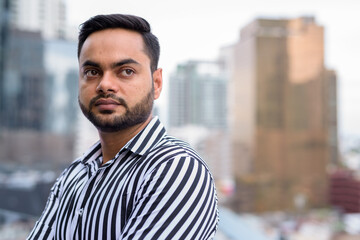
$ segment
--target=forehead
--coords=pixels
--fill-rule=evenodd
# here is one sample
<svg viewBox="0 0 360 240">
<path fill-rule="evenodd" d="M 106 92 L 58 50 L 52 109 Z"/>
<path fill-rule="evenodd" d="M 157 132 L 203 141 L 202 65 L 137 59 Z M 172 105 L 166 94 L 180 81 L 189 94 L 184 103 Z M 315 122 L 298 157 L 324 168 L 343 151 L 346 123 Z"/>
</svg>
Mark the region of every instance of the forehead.
<svg viewBox="0 0 360 240">
<path fill-rule="evenodd" d="M 140 33 L 130 30 L 123 29 L 119 28 L 113 29 L 108 29 L 95 32 L 89 35 L 85 41 L 82 47 L 79 58 L 80 62 L 85 59 L 94 58 L 114 58 L 118 59 L 127 58 L 148 58 L 145 51 L 144 42 L 142 37 Z"/>
</svg>

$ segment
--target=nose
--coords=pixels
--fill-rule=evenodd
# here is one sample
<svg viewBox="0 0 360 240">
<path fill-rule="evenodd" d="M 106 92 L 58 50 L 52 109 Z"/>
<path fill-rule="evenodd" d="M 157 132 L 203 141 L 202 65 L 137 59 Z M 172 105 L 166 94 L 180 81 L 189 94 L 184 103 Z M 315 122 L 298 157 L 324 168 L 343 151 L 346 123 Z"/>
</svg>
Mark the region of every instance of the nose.
<svg viewBox="0 0 360 240">
<path fill-rule="evenodd" d="M 117 87 L 118 81 L 115 79 L 117 78 L 110 73 L 105 73 L 107 74 L 104 74 L 102 78 L 101 78 L 97 87 L 96 90 L 99 93 L 106 93 L 110 92 L 115 93 L 118 91 L 118 85 Z"/>
</svg>

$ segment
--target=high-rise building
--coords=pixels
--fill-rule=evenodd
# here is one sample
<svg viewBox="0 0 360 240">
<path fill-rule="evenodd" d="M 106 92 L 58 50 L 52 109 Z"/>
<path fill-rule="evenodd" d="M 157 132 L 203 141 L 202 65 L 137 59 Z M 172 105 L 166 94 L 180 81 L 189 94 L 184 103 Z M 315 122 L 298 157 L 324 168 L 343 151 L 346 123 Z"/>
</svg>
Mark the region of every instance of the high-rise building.
<svg viewBox="0 0 360 240">
<path fill-rule="evenodd" d="M 4 76 L 5 62 L 7 45 L 9 18 L 10 7 L 9 0 L 0 0 L 0 53 L 0 113 L 4 107 L 4 101 L 5 97 L 4 94 L 1 94 L 3 89 L 5 85 Z M 2 125 L 2 120 L 0 116 L 0 130 Z"/>
<path fill-rule="evenodd" d="M 0 119 L 0 126 L 6 128 L 19 129 L 24 128 L 38 130 L 42 130 L 49 128 L 48 124 L 50 121 L 54 125 L 66 116 L 63 114 L 59 117 L 49 119 L 48 109 L 53 107 L 54 98 L 59 100 L 59 94 L 64 93 L 63 89 L 56 84 L 57 89 L 55 91 L 51 86 L 52 80 L 59 78 L 59 75 L 68 76 L 71 83 L 77 78 L 76 68 L 77 64 L 76 59 L 76 43 L 71 43 L 66 45 L 72 45 L 74 53 L 64 61 L 62 61 L 68 52 L 65 47 L 61 48 L 67 43 L 58 39 L 65 38 L 64 31 L 66 27 L 65 20 L 65 4 L 64 0 L 52 0 L 48 1 L 40 0 L 1 0 L 0 5 L 1 12 L 0 69 L 0 110 L 1 114 Z M 66 70 L 59 73 L 60 69 L 64 70 L 69 64 L 73 64 L 73 70 L 70 76 Z M 69 89 L 76 89 L 76 82 Z M 76 97 L 76 93 L 71 95 Z M 57 115 L 61 112 L 57 110 Z M 46 67 L 44 58 L 46 58 Z"/>
<path fill-rule="evenodd" d="M 43 54 L 44 51 L 43 40 L 39 32 L 33 32 L 15 29 L 11 29 L 8 33 L 6 41 L 6 50 L 4 53 L 3 74 L 1 79 L 2 87 L 0 90 L 1 101 L 0 116 L 1 127 L 13 129 L 22 129 L 22 128 L 39 130 L 43 129 L 43 123 L 45 111 L 45 74 Z"/>
<path fill-rule="evenodd" d="M 58 163 L 72 160 L 72 155 L 74 130 L 77 119 L 77 74 L 76 42 L 68 41 L 62 38 L 61 29 L 53 24 L 53 33 L 49 33 L 39 19 L 45 20 L 46 24 L 52 23 L 45 18 L 50 18 L 51 10 L 43 10 L 47 7 L 59 7 L 63 1 L 32 1 L 0 0 L 0 106 L 0 161 L 15 164 L 21 162 L 33 165 L 38 164 L 53 167 Z M 59 18 L 54 12 L 51 18 Z M 59 3 L 52 6 L 47 5 L 55 3 Z M 66 27 L 63 23 L 60 27 Z"/>
<path fill-rule="evenodd" d="M 204 61 L 190 61 L 186 63 L 178 65 L 177 70 L 170 78 L 169 87 L 169 125 L 172 127 L 179 127 L 187 125 L 199 125 L 210 128 L 226 128 L 226 80 L 221 74 L 221 66 L 218 62 Z"/>
<path fill-rule="evenodd" d="M 329 163 L 337 163 L 336 79 L 335 73 L 326 69 L 324 65 L 324 28 L 316 23 L 314 17 L 303 17 L 294 19 L 257 19 L 242 29 L 239 41 L 231 46 L 224 48 L 220 58 L 226 67 L 229 78 L 229 128 L 231 136 L 233 161 L 237 185 L 237 192 L 233 206 L 239 210 L 254 211 L 282 210 L 306 207 L 324 206 L 328 201 L 328 179 L 326 170 Z"/>
<path fill-rule="evenodd" d="M 60 134 L 73 134 L 75 131 L 76 123 L 78 116 L 78 111 L 80 111 L 77 101 L 78 91 L 78 72 L 77 49 L 77 43 L 73 41 L 60 39 L 56 40 L 45 40 L 45 50 L 44 55 L 46 74 L 47 72 L 46 85 L 46 107 L 45 126 L 46 130 L 52 132 Z"/>
<path fill-rule="evenodd" d="M 0 91 L 1 101 L 0 108 L 2 113 L 0 126 L 14 128 L 23 128 L 38 129 L 64 134 L 74 131 L 74 121 L 77 115 L 77 72 L 76 41 L 66 40 L 64 35 L 66 27 L 65 0 L 1 0 L 1 51 L 0 60 L 1 72 L 1 87 Z M 19 97 L 17 92 L 21 92 L 21 97 Z M 27 98 L 30 94 L 34 97 Z"/>
<path fill-rule="evenodd" d="M 8 0 L 10 7 L 10 22 L 11 26 L 20 30 L 35 31 L 42 33 L 43 38 L 48 39 L 53 39 L 66 38 L 66 13 L 65 0 Z"/>
</svg>

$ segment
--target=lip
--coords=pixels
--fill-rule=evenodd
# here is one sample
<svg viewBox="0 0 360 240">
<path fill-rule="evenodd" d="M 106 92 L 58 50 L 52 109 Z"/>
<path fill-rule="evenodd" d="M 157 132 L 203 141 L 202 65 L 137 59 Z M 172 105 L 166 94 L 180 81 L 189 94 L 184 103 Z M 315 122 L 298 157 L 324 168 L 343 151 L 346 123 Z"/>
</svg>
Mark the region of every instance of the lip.
<svg viewBox="0 0 360 240">
<path fill-rule="evenodd" d="M 94 105 L 97 107 L 100 112 L 107 111 L 111 111 L 111 112 L 115 111 L 118 106 L 121 105 L 120 103 L 112 99 L 100 99 L 96 101 Z"/>
<path fill-rule="evenodd" d="M 112 99 L 100 99 L 95 102 L 95 106 L 104 105 L 119 105 L 121 104 L 116 101 Z"/>
</svg>

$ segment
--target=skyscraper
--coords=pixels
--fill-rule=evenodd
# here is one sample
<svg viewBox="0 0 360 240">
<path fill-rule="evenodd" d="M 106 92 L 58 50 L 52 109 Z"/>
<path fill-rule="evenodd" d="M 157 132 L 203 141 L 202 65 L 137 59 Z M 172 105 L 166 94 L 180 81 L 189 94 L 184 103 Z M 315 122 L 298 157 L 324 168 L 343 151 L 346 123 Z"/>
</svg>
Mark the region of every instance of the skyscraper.
<svg viewBox="0 0 360 240">
<path fill-rule="evenodd" d="M 43 127 L 43 123 L 45 111 L 45 101 L 44 95 L 45 73 L 43 57 L 43 40 L 38 32 L 33 32 L 15 29 L 11 29 L 8 33 L 6 40 L 5 60 L 3 64 L 3 76 L 1 80 L 2 84 L 0 91 L 2 102 L 0 110 L 1 127 L 13 129 L 21 129 L 23 128 L 41 130 Z"/>
<path fill-rule="evenodd" d="M 65 0 L 8 0 L 10 7 L 10 22 L 11 26 L 20 30 L 34 31 L 41 32 L 43 38 L 48 39 L 54 39 L 65 38 L 66 30 L 66 15 Z"/>
<path fill-rule="evenodd" d="M 171 127 L 179 127 L 187 125 L 200 125 L 209 128 L 226 128 L 227 121 L 226 118 L 226 80 L 221 74 L 221 67 L 218 62 L 210 61 L 190 61 L 183 64 L 179 64 L 175 73 L 174 72 L 170 78 L 169 87 L 169 109 L 170 117 L 169 122 Z"/>
<path fill-rule="evenodd" d="M 45 46 L 44 57 L 45 63 L 44 63 L 47 74 L 46 83 L 46 112 L 45 123 L 47 131 L 63 134 L 72 134 L 75 132 L 76 122 L 79 110 L 77 102 L 78 88 L 78 64 L 76 55 L 77 49 L 77 42 L 60 39 L 58 40 L 47 40 L 44 42 Z"/>
<path fill-rule="evenodd" d="M 76 115 L 77 77 L 76 42 L 71 40 L 64 39 L 67 25 L 66 23 L 65 0 L 52 0 L 48 1 L 40 0 L 1 0 L 1 38 L 0 42 L 1 48 L 0 62 L 1 70 L 1 87 L 0 92 L 1 102 L 0 106 L 1 120 L 0 127 L 38 129 L 59 133 L 75 132 L 72 126 Z"/>
<path fill-rule="evenodd" d="M 331 162 L 336 163 L 337 153 L 336 90 L 336 74 L 324 67 L 324 28 L 316 23 L 312 16 L 293 19 L 257 19 L 242 29 L 240 40 L 232 46 L 225 48 L 220 57 L 227 67 L 229 82 L 229 121 L 238 193 L 234 204 L 238 209 L 253 211 L 283 210 L 309 206 L 309 207 L 324 206 L 327 202 L 327 177 L 326 168 Z M 304 206 L 297 206 L 299 198 Z"/>
<path fill-rule="evenodd" d="M 12 163 L 25 162 L 29 164 L 36 163 L 47 163 L 51 167 L 55 161 L 59 162 L 65 159 L 72 159 L 72 144 L 77 112 L 77 77 L 76 42 L 68 41 L 62 39 L 61 28 L 52 27 L 53 34 L 47 34 L 39 18 L 49 23 L 44 15 L 52 14 L 51 10 L 44 10 L 49 3 L 54 3 L 55 1 L 32 1 L 0 0 L 1 25 L 0 56 L 0 143 L 1 161 Z M 20 21 L 27 14 L 28 20 Z M 58 14 L 52 13 L 53 18 L 57 18 Z M 56 1 L 59 5 L 65 1 Z M 55 3 L 53 10 L 57 12 Z M 47 13 L 42 13 L 42 9 Z"/>
<path fill-rule="evenodd" d="M 10 7 L 9 0 L 0 0 L 0 52 L 0 111 L 1 113 L 3 108 L 4 110 L 4 101 L 5 97 L 1 89 L 3 89 L 5 85 L 4 77 L 5 73 L 4 71 L 5 67 L 5 61 L 7 45 L 9 18 Z M 2 119 L 0 116 L 0 128 L 1 130 L 2 123 Z"/>
</svg>

